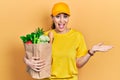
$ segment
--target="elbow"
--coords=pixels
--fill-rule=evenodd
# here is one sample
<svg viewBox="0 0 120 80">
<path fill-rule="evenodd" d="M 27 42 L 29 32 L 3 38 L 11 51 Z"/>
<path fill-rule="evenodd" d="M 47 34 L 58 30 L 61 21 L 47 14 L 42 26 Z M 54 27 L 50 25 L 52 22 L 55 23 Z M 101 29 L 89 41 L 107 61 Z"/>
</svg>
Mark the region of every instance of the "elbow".
<svg viewBox="0 0 120 80">
<path fill-rule="evenodd" d="M 83 61 L 83 57 L 79 58 L 77 58 L 76 63 L 77 68 L 82 68 L 84 64 Z"/>
<path fill-rule="evenodd" d="M 77 68 L 82 68 L 80 67 L 82 66 L 77 64 Z"/>
<path fill-rule="evenodd" d="M 78 63 L 76 64 L 77 68 L 82 68 L 84 66 L 82 64 Z"/>
</svg>

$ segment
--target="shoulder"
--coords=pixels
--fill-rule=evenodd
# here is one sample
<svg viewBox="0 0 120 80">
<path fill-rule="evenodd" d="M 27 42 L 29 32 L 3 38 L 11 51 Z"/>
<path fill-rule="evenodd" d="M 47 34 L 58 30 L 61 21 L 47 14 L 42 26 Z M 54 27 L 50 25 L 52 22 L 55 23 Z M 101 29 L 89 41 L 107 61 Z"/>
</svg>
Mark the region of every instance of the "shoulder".
<svg viewBox="0 0 120 80">
<path fill-rule="evenodd" d="M 75 35 L 81 37 L 79 36 L 83 37 L 83 34 L 79 31 L 75 29 L 72 29 L 72 31 L 74 34 Z"/>
<path fill-rule="evenodd" d="M 54 29 L 50 29 L 52 30 L 45 31 L 44 34 L 47 35 L 51 32 L 55 33 L 54 32 Z"/>
</svg>

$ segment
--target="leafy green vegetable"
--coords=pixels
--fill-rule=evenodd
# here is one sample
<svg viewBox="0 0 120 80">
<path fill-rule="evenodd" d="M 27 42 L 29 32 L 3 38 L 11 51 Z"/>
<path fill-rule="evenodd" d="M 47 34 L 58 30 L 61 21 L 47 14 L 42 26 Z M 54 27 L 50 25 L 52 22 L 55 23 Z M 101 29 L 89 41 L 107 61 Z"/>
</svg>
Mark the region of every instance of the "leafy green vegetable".
<svg viewBox="0 0 120 80">
<path fill-rule="evenodd" d="M 40 36 L 44 34 L 44 32 L 42 28 L 38 28 L 38 29 L 35 30 L 37 31 L 30 33 L 32 34 L 28 34 L 25 36 L 20 36 L 20 37 L 24 43 L 29 42 L 27 41 L 32 41 L 33 45 L 34 44 L 40 43 Z"/>
<path fill-rule="evenodd" d="M 27 38 L 24 36 L 19 37 L 22 39 L 25 44 L 27 42 Z"/>
</svg>

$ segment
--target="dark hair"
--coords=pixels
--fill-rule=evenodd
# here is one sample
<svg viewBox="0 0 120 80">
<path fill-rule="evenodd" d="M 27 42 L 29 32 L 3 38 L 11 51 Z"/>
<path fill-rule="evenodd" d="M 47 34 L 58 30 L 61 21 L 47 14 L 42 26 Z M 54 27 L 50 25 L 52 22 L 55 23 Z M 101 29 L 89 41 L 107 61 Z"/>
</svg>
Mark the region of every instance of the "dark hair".
<svg viewBox="0 0 120 80">
<path fill-rule="evenodd" d="M 54 29 L 55 29 L 55 23 L 53 21 L 51 28 Z"/>
</svg>

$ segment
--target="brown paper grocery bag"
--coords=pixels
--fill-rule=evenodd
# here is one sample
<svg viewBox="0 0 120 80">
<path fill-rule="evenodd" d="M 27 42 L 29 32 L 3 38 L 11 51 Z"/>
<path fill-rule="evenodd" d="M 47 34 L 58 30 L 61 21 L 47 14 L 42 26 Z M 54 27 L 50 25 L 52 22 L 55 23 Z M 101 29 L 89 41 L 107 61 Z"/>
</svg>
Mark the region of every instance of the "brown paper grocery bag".
<svg viewBox="0 0 120 80">
<path fill-rule="evenodd" d="M 28 58 L 28 59 L 32 58 L 32 56 L 36 57 L 40 57 L 41 61 L 43 58 L 45 61 L 45 66 L 46 67 L 42 68 L 40 72 L 37 72 L 32 69 L 28 66 L 27 67 L 27 71 L 31 76 L 32 78 L 36 79 L 40 79 L 49 78 L 51 74 L 51 59 L 52 61 L 51 56 L 51 51 L 52 47 L 50 43 L 40 43 L 42 44 L 38 43 L 40 44 L 24 44 L 26 55 Z"/>
</svg>

